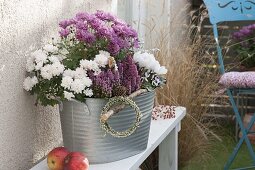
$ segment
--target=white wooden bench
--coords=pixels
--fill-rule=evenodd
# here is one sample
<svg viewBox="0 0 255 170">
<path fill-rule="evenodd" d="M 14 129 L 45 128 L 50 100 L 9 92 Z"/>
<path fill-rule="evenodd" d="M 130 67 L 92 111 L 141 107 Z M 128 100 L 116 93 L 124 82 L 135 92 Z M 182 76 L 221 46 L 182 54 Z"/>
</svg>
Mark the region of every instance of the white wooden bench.
<svg viewBox="0 0 255 170">
<path fill-rule="evenodd" d="M 89 170 L 135 170 L 139 169 L 139 167 L 148 156 L 154 151 L 157 146 L 159 146 L 159 170 L 178 170 L 178 133 L 181 127 L 181 121 L 186 114 L 186 109 L 183 107 L 176 107 L 176 114 L 175 118 L 163 120 L 152 120 L 147 149 L 141 153 L 137 155 L 121 160 L 109 163 L 102 164 L 98 164 L 90 165 Z M 48 170 L 46 159 L 42 161 L 29 170 Z"/>
</svg>

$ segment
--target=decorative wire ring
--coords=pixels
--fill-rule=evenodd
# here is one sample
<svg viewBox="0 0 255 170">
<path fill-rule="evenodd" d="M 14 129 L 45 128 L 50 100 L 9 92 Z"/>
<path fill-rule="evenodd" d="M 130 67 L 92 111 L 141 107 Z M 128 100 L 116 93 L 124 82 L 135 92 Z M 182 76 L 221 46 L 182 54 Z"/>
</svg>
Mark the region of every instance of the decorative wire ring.
<svg viewBox="0 0 255 170">
<path fill-rule="evenodd" d="M 136 114 L 136 119 L 132 126 L 128 129 L 124 131 L 119 132 L 119 131 L 114 130 L 108 123 L 108 122 L 101 119 L 100 118 L 101 128 L 106 132 L 110 134 L 114 137 L 121 138 L 127 137 L 134 133 L 139 126 L 142 116 L 142 115 L 139 108 L 135 102 L 129 98 L 121 96 L 117 97 L 115 97 L 110 99 L 109 101 L 104 107 L 101 113 L 101 118 L 114 104 L 119 103 L 120 103 L 128 105 L 135 110 Z"/>
</svg>

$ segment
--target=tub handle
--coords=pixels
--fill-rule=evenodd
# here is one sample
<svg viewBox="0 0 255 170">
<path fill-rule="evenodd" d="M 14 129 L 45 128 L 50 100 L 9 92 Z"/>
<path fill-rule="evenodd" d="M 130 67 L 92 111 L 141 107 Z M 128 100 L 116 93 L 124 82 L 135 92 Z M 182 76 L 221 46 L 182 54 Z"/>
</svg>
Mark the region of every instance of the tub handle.
<svg viewBox="0 0 255 170">
<path fill-rule="evenodd" d="M 107 133 L 108 133 L 114 137 L 121 138 L 127 137 L 134 133 L 139 126 L 141 121 L 142 115 L 139 108 L 135 102 L 131 99 L 128 97 L 118 96 L 120 97 L 116 97 L 109 99 L 109 101 L 105 106 L 102 111 L 100 118 L 101 128 Z M 117 131 L 112 128 L 108 123 L 107 121 L 116 111 L 116 110 L 120 111 L 117 109 L 119 108 L 115 109 L 110 108 L 114 105 L 119 104 L 121 103 L 122 104 L 117 106 L 117 107 L 119 106 L 128 105 L 135 110 L 136 114 L 136 118 L 134 123 L 131 127 L 124 131 Z M 118 109 L 122 110 L 122 106 Z M 111 111 L 110 113 L 108 112 Z"/>
</svg>

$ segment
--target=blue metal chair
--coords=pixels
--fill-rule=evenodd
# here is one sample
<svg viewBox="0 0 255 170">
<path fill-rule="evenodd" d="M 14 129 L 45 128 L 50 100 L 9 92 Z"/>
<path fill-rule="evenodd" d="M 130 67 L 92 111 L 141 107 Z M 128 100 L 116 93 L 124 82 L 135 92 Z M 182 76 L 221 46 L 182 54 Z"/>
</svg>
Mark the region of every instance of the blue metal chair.
<svg viewBox="0 0 255 170">
<path fill-rule="evenodd" d="M 224 64 L 222 55 L 222 51 L 218 37 L 218 27 L 217 27 L 220 22 L 229 21 L 242 21 L 255 20 L 255 0 L 203 0 L 208 10 L 209 14 L 210 21 L 213 26 L 214 37 L 216 42 L 217 47 L 218 61 L 220 65 L 220 73 L 223 74 L 225 73 Z M 255 88 L 227 88 L 227 92 L 236 117 L 236 119 L 240 127 L 241 132 L 243 134 L 233 151 L 227 162 L 224 167 L 224 170 L 229 169 L 240 149 L 242 144 L 245 142 L 248 148 L 248 150 L 253 162 L 253 167 L 240 168 L 243 169 L 255 168 L 255 154 L 252 146 L 247 135 L 252 132 L 249 132 L 252 126 L 255 121 L 255 113 L 249 124 L 247 128 L 244 127 L 236 102 L 233 97 L 233 93 L 242 94 L 255 94 Z"/>
</svg>

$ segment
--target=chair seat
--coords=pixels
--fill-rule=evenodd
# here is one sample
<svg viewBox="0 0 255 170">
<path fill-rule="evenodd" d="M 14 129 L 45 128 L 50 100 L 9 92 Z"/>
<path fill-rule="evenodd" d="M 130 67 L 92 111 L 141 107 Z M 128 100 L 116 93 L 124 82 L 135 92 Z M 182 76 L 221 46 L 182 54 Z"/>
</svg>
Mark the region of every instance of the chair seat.
<svg viewBox="0 0 255 170">
<path fill-rule="evenodd" d="M 248 72 L 230 72 L 224 73 L 221 77 L 218 83 L 226 88 L 255 88 L 255 73 L 254 71 L 250 71 Z"/>
</svg>

